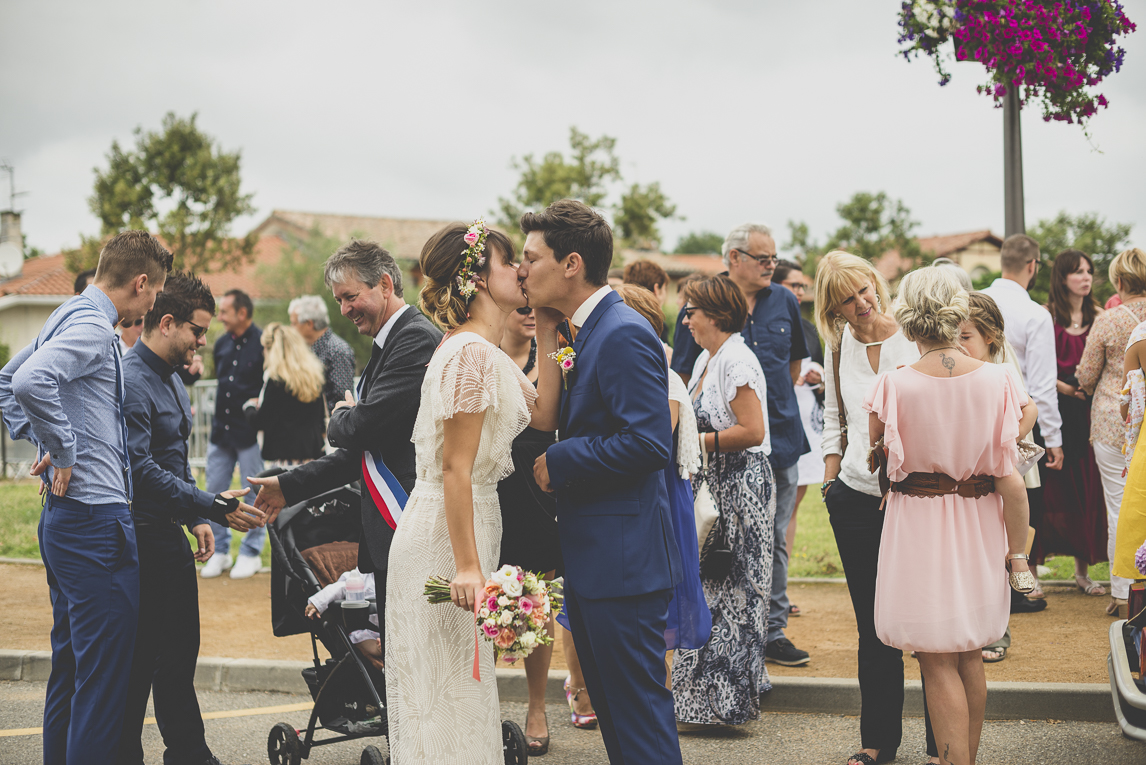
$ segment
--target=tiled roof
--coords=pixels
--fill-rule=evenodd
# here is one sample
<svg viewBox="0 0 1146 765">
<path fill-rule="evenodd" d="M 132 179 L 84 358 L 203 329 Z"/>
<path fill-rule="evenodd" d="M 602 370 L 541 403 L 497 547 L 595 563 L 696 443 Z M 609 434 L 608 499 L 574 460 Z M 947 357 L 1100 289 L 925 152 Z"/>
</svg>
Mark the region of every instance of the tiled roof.
<svg viewBox="0 0 1146 765">
<path fill-rule="evenodd" d="M 399 259 L 416 260 L 420 255 L 423 245 L 436 232 L 453 221 L 443 220 L 405 219 L 329 214 L 282 210 L 273 210 L 270 216 L 255 228 L 259 236 L 275 235 L 289 237 L 306 237 L 316 227 L 327 236 L 346 242 L 356 235 L 378 242 Z"/>
<path fill-rule="evenodd" d="M 54 255 L 35 257 L 24 261 L 21 275 L 0 282 L 0 296 L 13 295 L 72 295 L 76 274 L 68 270 L 64 263 L 63 253 Z"/>
<path fill-rule="evenodd" d="M 699 272 L 708 275 L 713 275 L 726 270 L 720 256 L 704 254 L 683 254 L 679 255 L 626 249 L 621 252 L 625 265 L 640 260 L 649 260 L 661 266 L 674 280 L 695 272 Z"/>
<path fill-rule="evenodd" d="M 931 237 L 922 237 L 917 240 L 922 251 L 932 253 L 937 257 L 943 257 L 964 249 L 977 242 L 985 240 L 997 247 L 1001 247 L 1003 239 L 993 234 L 989 229 L 971 232 Z"/>
</svg>

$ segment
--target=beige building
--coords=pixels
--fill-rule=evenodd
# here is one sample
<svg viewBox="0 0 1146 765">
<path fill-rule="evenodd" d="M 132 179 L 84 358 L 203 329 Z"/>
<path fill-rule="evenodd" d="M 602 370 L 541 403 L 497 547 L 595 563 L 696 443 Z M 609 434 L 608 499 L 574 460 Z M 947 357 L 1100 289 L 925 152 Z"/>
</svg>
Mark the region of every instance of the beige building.
<svg viewBox="0 0 1146 765">
<path fill-rule="evenodd" d="M 973 280 L 989 273 L 1000 271 L 1000 252 L 1002 239 L 987 229 L 973 232 L 920 238 L 916 239 L 922 251 L 936 257 L 950 258 L 965 270 Z M 897 250 L 891 250 L 872 262 L 887 280 L 896 280 L 916 265 L 912 259 L 901 257 Z"/>
</svg>

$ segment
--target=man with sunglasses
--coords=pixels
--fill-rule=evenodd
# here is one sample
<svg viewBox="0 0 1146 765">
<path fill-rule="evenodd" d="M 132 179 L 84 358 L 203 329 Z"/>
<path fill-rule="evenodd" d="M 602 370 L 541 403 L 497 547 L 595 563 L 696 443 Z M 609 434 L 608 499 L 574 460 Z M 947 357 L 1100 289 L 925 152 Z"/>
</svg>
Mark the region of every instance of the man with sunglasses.
<svg viewBox="0 0 1146 765">
<path fill-rule="evenodd" d="M 216 304 L 207 285 L 195 277 L 173 271 L 143 322 L 143 335 L 123 361 L 128 448 L 135 491 L 133 509 L 140 567 L 139 618 L 117 764 L 142 765 L 141 734 L 149 695 L 154 687 L 156 717 L 167 749 L 166 761 L 200 765 L 217 763 L 205 741 L 203 724 L 194 689 L 194 677 L 199 647 L 199 616 L 195 562 L 210 558 L 215 538 L 206 518 L 245 531 L 262 526 L 263 513 L 237 499 L 247 490 L 210 494 L 196 487 L 189 465 L 187 443 L 192 423 L 190 398 L 176 373 L 206 341 L 204 337 Z M 180 524 L 185 525 L 198 543 L 194 555 Z"/>
</svg>

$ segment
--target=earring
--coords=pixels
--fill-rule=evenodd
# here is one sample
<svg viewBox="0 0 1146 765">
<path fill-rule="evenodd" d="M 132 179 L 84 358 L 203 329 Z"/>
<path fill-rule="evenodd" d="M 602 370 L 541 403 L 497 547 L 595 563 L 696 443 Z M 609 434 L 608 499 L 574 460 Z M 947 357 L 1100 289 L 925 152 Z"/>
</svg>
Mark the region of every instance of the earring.
<svg viewBox="0 0 1146 765">
<path fill-rule="evenodd" d="M 877 309 L 878 307 L 882 313 L 882 301 L 880 296 L 877 292 L 876 297 Z"/>
</svg>

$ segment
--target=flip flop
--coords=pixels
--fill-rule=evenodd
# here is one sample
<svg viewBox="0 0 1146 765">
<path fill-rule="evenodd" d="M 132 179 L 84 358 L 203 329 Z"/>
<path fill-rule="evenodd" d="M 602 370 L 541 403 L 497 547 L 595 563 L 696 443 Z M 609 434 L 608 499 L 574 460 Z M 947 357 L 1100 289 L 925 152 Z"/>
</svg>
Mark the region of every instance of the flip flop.
<svg viewBox="0 0 1146 765">
<path fill-rule="evenodd" d="M 984 655 L 983 660 L 984 663 L 994 663 L 1002 661 L 1006 658 L 1008 649 L 1005 647 L 999 647 L 995 648 L 987 648 L 981 649 L 985 652 L 988 651 L 1000 654 L 995 658 L 988 658 Z"/>
</svg>

